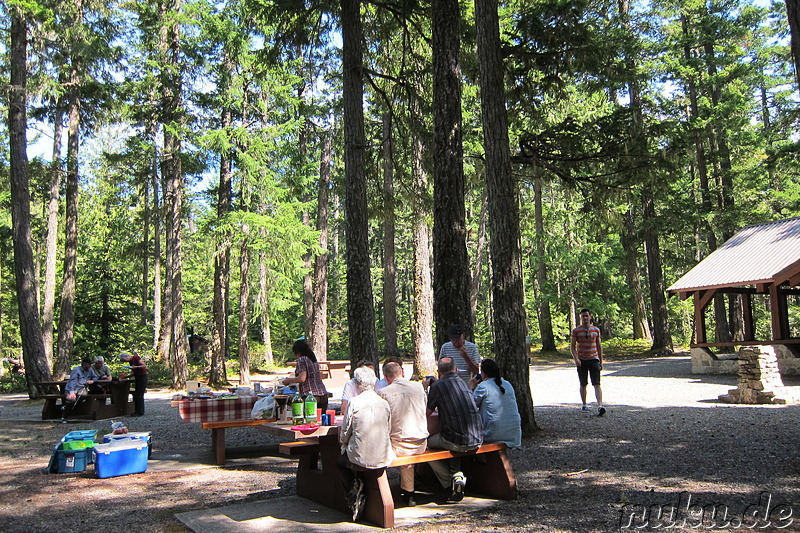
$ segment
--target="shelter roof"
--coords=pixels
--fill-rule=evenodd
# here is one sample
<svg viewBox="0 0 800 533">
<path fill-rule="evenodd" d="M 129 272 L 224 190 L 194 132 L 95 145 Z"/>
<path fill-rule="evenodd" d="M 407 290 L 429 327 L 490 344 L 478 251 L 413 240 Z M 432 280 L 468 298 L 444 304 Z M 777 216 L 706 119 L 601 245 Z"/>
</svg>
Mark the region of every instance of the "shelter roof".
<svg viewBox="0 0 800 533">
<path fill-rule="evenodd" d="M 800 280 L 800 217 L 787 219 L 744 227 L 720 247 L 709 255 L 667 289 L 668 294 L 692 292 L 699 290 L 760 284 L 781 284 L 787 282 L 791 285 L 796 285 Z"/>
</svg>

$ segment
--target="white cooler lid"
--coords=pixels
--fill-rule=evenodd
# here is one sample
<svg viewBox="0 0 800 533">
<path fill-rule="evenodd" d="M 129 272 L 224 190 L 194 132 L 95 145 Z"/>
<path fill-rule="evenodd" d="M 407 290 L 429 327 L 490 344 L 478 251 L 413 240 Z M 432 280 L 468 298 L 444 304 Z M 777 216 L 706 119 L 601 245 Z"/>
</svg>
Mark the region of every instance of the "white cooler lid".
<svg viewBox="0 0 800 533">
<path fill-rule="evenodd" d="M 138 439 L 127 439 L 123 440 L 115 440 L 111 442 L 103 444 L 96 444 L 93 448 L 96 453 L 103 453 L 108 454 L 115 451 L 127 449 L 138 449 L 147 448 L 148 444 L 144 440 Z"/>
</svg>

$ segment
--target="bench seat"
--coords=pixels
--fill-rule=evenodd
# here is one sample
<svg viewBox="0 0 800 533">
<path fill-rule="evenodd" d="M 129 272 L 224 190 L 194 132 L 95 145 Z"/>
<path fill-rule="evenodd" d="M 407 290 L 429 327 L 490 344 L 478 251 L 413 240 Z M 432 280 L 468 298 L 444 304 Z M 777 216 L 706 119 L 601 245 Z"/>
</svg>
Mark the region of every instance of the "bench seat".
<svg viewBox="0 0 800 533">
<path fill-rule="evenodd" d="M 517 498 L 517 488 L 514 472 L 506 453 L 507 447 L 504 443 L 488 443 L 471 452 L 455 452 L 447 450 L 431 449 L 421 454 L 398 457 L 388 467 L 398 467 L 408 465 L 419 465 L 435 461 L 457 457 L 462 457 L 462 468 L 467 478 L 467 489 L 472 492 L 496 499 L 512 500 Z M 337 508 L 341 507 L 331 496 L 319 493 L 325 490 L 323 480 L 318 478 L 317 454 L 321 451 L 321 445 L 318 439 L 312 438 L 279 445 L 279 451 L 286 455 L 298 457 L 300 461 L 298 468 L 298 494 L 310 499 Z M 364 514 L 365 519 L 381 527 L 388 528 L 394 527 L 394 502 L 385 468 L 361 471 L 366 499 Z M 316 477 L 312 478 L 305 477 L 312 474 Z M 327 460 L 336 462 L 334 457 Z"/>
<path fill-rule="evenodd" d="M 224 465 L 226 460 L 225 430 L 231 428 L 248 427 L 261 425 L 266 423 L 275 422 L 274 418 L 268 419 L 242 419 L 202 422 L 202 429 L 211 429 L 212 451 L 217 465 Z"/>
</svg>

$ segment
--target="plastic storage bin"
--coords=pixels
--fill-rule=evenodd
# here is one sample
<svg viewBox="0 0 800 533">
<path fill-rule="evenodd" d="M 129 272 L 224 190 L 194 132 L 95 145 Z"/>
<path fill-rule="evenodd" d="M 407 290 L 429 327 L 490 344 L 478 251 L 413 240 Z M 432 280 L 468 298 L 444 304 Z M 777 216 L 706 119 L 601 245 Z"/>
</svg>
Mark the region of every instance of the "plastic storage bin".
<svg viewBox="0 0 800 533">
<path fill-rule="evenodd" d="M 91 450 L 87 449 L 67 450 L 56 449 L 53 456 L 52 463 L 57 473 L 66 473 L 83 472 L 86 468 Z"/>
<path fill-rule="evenodd" d="M 91 449 L 94 460 L 96 473 L 99 478 L 105 478 L 145 472 L 147 468 L 148 446 L 144 440 L 136 439 L 119 440 L 106 444 L 98 444 Z"/>
<path fill-rule="evenodd" d="M 61 442 L 74 441 L 89 440 L 94 441 L 98 432 L 97 430 L 80 430 L 78 431 L 72 431 L 68 433 L 63 437 L 62 436 Z"/>
<path fill-rule="evenodd" d="M 126 434 L 107 434 L 103 436 L 103 443 L 108 443 L 128 440 L 133 439 L 137 439 L 145 441 L 148 445 L 148 460 L 152 454 L 152 445 L 151 432 L 130 432 Z"/>
</svg>

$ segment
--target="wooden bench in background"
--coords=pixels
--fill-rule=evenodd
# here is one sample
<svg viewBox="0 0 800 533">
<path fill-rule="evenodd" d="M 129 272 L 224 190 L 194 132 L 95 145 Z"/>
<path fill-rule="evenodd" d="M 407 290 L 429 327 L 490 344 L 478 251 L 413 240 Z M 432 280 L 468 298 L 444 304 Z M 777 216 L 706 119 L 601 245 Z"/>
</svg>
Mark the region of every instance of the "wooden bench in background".
<svg viewBox="0 0 800 533">
<path fill-rule="evenodd" d="M 107 400 L 112 398 L 112 394 L 85 394 L 80 400 L 69 414 L 70 417 L 87 416 L 93 420 L 97 420 L 111 417 L 115 415 L 106 416 L 107 412 Z M 54 419 L 58 419 L 62 417 L 62 407 L 65 403 L 65 396 L 62 394 L 42 394 L 37 397 L 46 400 L 43 406 L 42 417 L 43 420 Z"/>
<path fill-rule="evenodd" d="M 268 419 L 249 419 L 227 420 L 208 422 L 202 422 L 202 429 L 211 429 L 212 451 L 217 465 L 224 465 L 226 460 L 225 430 L 231 428 L 235 428 L 256 426 L 271 422 L 276 422 L 274 418 Z"/>
<path fill-rule="evenodd" d="M 516 499 L 517 495 L 516 479 L 506 451 L 508 447 L 503 443 L 485 444 L 473 452 L 454 452 L 447 450 L 431 449 L 422 454 L 399 457 L 394 460 L 390 467 L 421 464 L 456 457 L 462 457 L 462 469 L 467 478 L 466 491 L 495 499 L 510 500 Z M 386 469 L 366 470 L 361 473 L 366 499 L 363 518 L 383 528 L 394 528 L 394 502 L 387 476 Z M 309 458 L 319 453 L 320 449 L 317 438 L 279 444 L 279 450 L 282 454 L 301 458 L 301 463 L 309 462 Z M 301 464 L 298 469 L 298 495 L 309 497 L 301 492 L 314 491 L 316 486 L 301 479 L 304 468 L 316 469 L 313 465 L 305 466 Z M 314 497 L 310 497 L 313 501 L 321 501 Z"/>
</svg>

